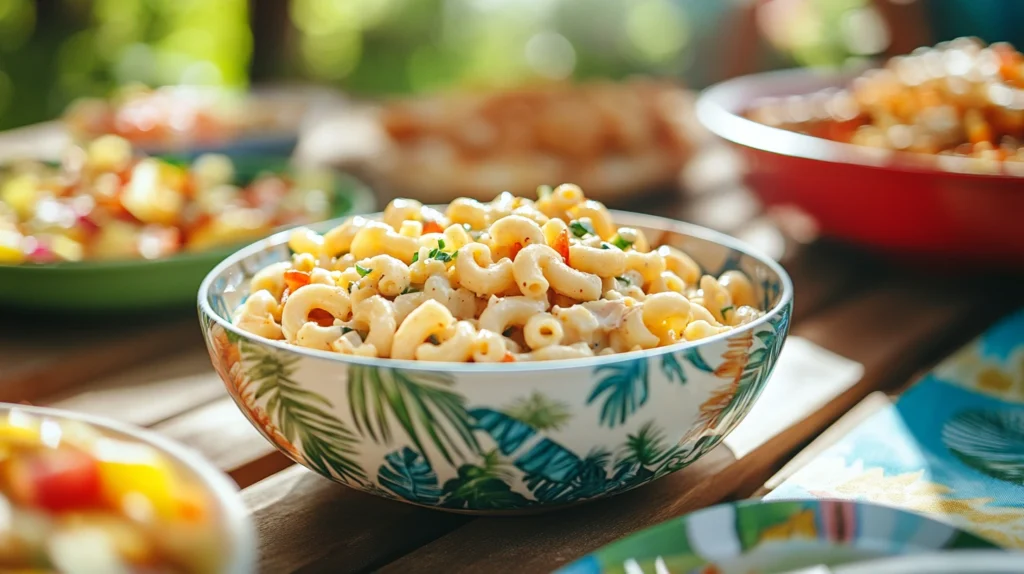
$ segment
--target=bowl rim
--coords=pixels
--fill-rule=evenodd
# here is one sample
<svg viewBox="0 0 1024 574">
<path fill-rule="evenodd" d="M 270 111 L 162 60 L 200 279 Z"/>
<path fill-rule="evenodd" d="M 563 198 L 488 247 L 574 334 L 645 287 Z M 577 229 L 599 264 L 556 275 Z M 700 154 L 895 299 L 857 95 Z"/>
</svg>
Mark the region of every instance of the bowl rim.
<svg viewBox="0 0 1024 574">
<path fill-rule="evenodd" d="M 245 258 L 273 247 L 287 244 L 290 231 L 280 232 L 252 244 L 236 252 L 217 265 L 202 281 L 197 298 L 200 313 L 207 316 L 222 327 L 241 338 L 283 351 L 342 364 L 354 364 L 373 367 L 434 372 L 455 372 L 477 374 L 560 370 L 597 366 L 626 361 L 652 358 L 714 343 L 747 331 L 751 331 L 783 312 L 793 301 L 793 282 L 782 265 L 741 240 L 704 227 L 663 217 L 616 210 L 609 210 L 615 221 L 624 224 L 643 226 L 677 233 L 719 245 L 751 257 L 767 267 L 778 276 L 783 288 L 775 305 L 756 320 L 726 332 L 702 339 L 644 350 L 591 357 L 506 363 L 468 363 L 361 357 L 307 348 L 269 339 L 241 330 L 215 312 L 208 302 L 208 295 L 216 278 L 228 268 Z M 340 224 L 346 218 L 339 218 L 318 224 L 323 226 Z M 369 218 L 380 217 L 382 212 L 362 215 Z"/>
<path fill-rule="evenodd" d="M 0 264 L 0 273 L 45 273 L 75 271 L 90 271 L 94 272 L 132 270 L 144 270 L 151 267 L 169 264 L 188 264 L 211 260 L 221 260 L 236 252 L 244 243 L 237 243 L 232 245 L 222 245 L 199 251 L 181 251 L 168 256 L 155 259 L 134 258 L 105 260 L 87 259 L 75 262 Z M 376 207 L 376 197 L 369 185 L 350 173 L 336 168 L 328 168 L 336 184 L 345 184 L 349 186 L 344 193 L 348 198 L 350 205 L 345 217 L 364 213 Z M 286 225 L 273 228 L 274 233 L 286 232 L 303 224 Z M 276 171 L 278 173 L 287 173 L 296 166 L 288 166 L 287 170 Z M 339 218 L 332 218 L 324 221 L 330 221 Z"/>
<path fill-rule="evenodd" d="M 1019 175 L 1002 172 L 995 173 L 981 171 L 971 168 L 980 160 L 974 159 L 875 148 L 830 140 L 765 125 L 742 116 L 741 112 L 754 101 L 766 95 L 762 92 L 771 87 L 777 93 L 773 96 L 804 95 L 793 88 L 793 84 L 817 83 L 819 88 L 845 88 L 864 68 L 857 68 L 851 71 L 819 71 L 802 68 L 794 68 L 747 75 L 720 82 L 704 90 L 695 102 L 695 114 L 701 125 L 718 137 L 741 146 L 778 155 L 839 164 L 853 165 L 898 172 L 1014 182 L 1024 181 L 1024 171 Z M 993 162 L 1003 170 L 1006 162 Z"/>
<path fill-rule="evenodd" d="M 76 421 L 98 428 L 116 432 L 153 447 L 176 460 L 196 474 L 207 490 L 212 493 L 222 513 L 225 526 L 231 537 L 231 548 L 224 571 L 233 574 L 247 574 L 255 570 L 256 563 L 257 541 L 256 531 L 248 510 L 241 498 L 241 492 L 237 485 L 196 450 L 176 442 L 155 432 L 105 417 L 56 408 L 0 402 L 0 412 L 23 411 L 37 416 Z"/>
</svg>

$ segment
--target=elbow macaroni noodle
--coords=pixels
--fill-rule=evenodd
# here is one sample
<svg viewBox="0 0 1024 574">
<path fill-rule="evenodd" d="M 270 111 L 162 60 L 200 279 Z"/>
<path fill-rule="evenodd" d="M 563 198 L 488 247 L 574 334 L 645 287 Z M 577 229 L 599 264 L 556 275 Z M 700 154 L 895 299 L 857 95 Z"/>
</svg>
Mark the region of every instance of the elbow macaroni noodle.
<svg viewBox="0 0 1024 574">
<path fill-rule="evenodd" d="M 443 213 L 413 200 L 399 199 L 389 204 L 380 221 L 355 216 L 322 236 L 304 227 L 293 231 L 288 244 L 294 254 L 291 261 L 270 264 L 252 277 L 249 296 L 234 314 L 234 325 L 256 335 L 311 348 L 359 356 L 446 362 L 502 362 L 568 359 L 648 349 L 714 336 L 762 317 L 751 280 L 740 271 L 727 271 L 717 278 L 703 273 L 693 258 L 668 245 L 652 248 L 640 230 L 617 226 L 603 204 L 586 198 L 578 186 L 568 184 L 544 189 L 536 202 L 504 193 L 489 203 L 464 198 L 453 201 Z"/>
</svg>

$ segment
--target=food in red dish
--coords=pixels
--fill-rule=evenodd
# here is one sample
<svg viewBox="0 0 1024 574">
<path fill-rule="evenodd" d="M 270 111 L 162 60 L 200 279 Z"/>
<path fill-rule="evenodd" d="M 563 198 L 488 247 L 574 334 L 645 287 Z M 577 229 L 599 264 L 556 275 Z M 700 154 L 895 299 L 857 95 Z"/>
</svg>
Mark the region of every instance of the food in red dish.
<svg viewBox="0 0 1024 574">
<path fill-rule="evenodd" d="M 226 542 L 213 498 L 198 481 L 188 477 L 181 467 L 148 444 L 105 435 L 85 423 L 35 416 L 16 409 L 0 414 L 0 502 L 4 519 L 0 523 L 0 571 L 41 573 L 74 572 L 144 573 L 151 574 L 215 573 L 224 567 Z"/>
<path fill-rule="evenodd" d="M 235 164 L 226 156 L 211 154 L 198 157 L 190 166 L 182 166 L 163 159 L 136 156 L 130 143 L 121 137 L 105 135 L 91 142 L 84 148 L 72 147 L 59 167 L 32 161 L 10 165 L 0 175 L 0 264 L 47 263 L 93 259 L 157 259 L 185 251 L 200 251 L 216 246 L 240 243 L 268 235 L 276 226 L 307 223 L 327 218 L 330 212 L 329 183 L 313 171 L 297 175 L 295 179 L 282 175 L 264 173 L 242 186 L 236 185 Z"/>
<path fill-rule="evenodd" d="M 1024 55 L 1005 42 L 987 46 L 974 38 L 962 38 L 930 48 L 920 48 L 909 55 L 890 58 L 882 68 L 869 70 L 855 79 L 848 89 L 830 89 L 811 94 L 760 100 L 747 113 L 747 117 L 764 124 L 831 140 L 878 148 L 1020 164 L 1004 167 L 1008 172 L 1024 174 Z M 975 168 L 984 162 L 974 162 Z"/>
</svg>

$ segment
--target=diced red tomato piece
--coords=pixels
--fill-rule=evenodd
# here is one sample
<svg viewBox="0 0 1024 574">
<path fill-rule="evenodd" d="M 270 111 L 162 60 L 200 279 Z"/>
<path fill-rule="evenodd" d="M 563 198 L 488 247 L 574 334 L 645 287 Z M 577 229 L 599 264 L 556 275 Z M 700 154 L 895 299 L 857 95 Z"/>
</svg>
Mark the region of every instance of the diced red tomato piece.
<svg viewBox="0 0 1024 574">
<path fill-rule="evenodd" d="M 15 496 L 25 504 L 52 512 L 61 512 L 100 507 L 103 499 L 98 463 L 94 458 L 76 449 L 62 448 L 29 453 L 15 457 L 9 460 L 7 477 Z"/>
<path fill-rule="evenodd" d="M 335 317 L 325 310 L 317 308 L 309 312 L 308 320 L 315 322 L 322 327 L 331 327 L 334 323 Z"/>
<path fill-rule="evenodd" d="M 293 292 L 302 287 L 308 285 L 310 281 L 310 277 L 309 273 L 302 271 L 291 269 L 284 272 L 284 279 L 289 291 Z"/>
<path fill-rule="evenodd" d="M 502 362 L 506 362 L 507 363 L 512 362 L 516 362 L 516 359 L 514 355 L 510 352 L 506 351 L 506 352 L 502 360 Z"/>
</svg>

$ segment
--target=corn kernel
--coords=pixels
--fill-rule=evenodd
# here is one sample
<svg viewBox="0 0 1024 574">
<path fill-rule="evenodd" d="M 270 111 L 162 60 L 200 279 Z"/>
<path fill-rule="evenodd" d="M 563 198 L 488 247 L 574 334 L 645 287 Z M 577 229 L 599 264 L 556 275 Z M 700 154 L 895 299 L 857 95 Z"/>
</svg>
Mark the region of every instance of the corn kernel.
<svg viewBox="0 0 1024 574">
<path fill-rule="evenodd" d="M 38 176 L 30 173 L 25 173 L 13 177 L 7 180 L 0 191 L 0 199 L 10 207 L 20 219 L 26 220 L 32 217 L 35 209 L 35 205 L 42 193 Z"/>
</svg>

